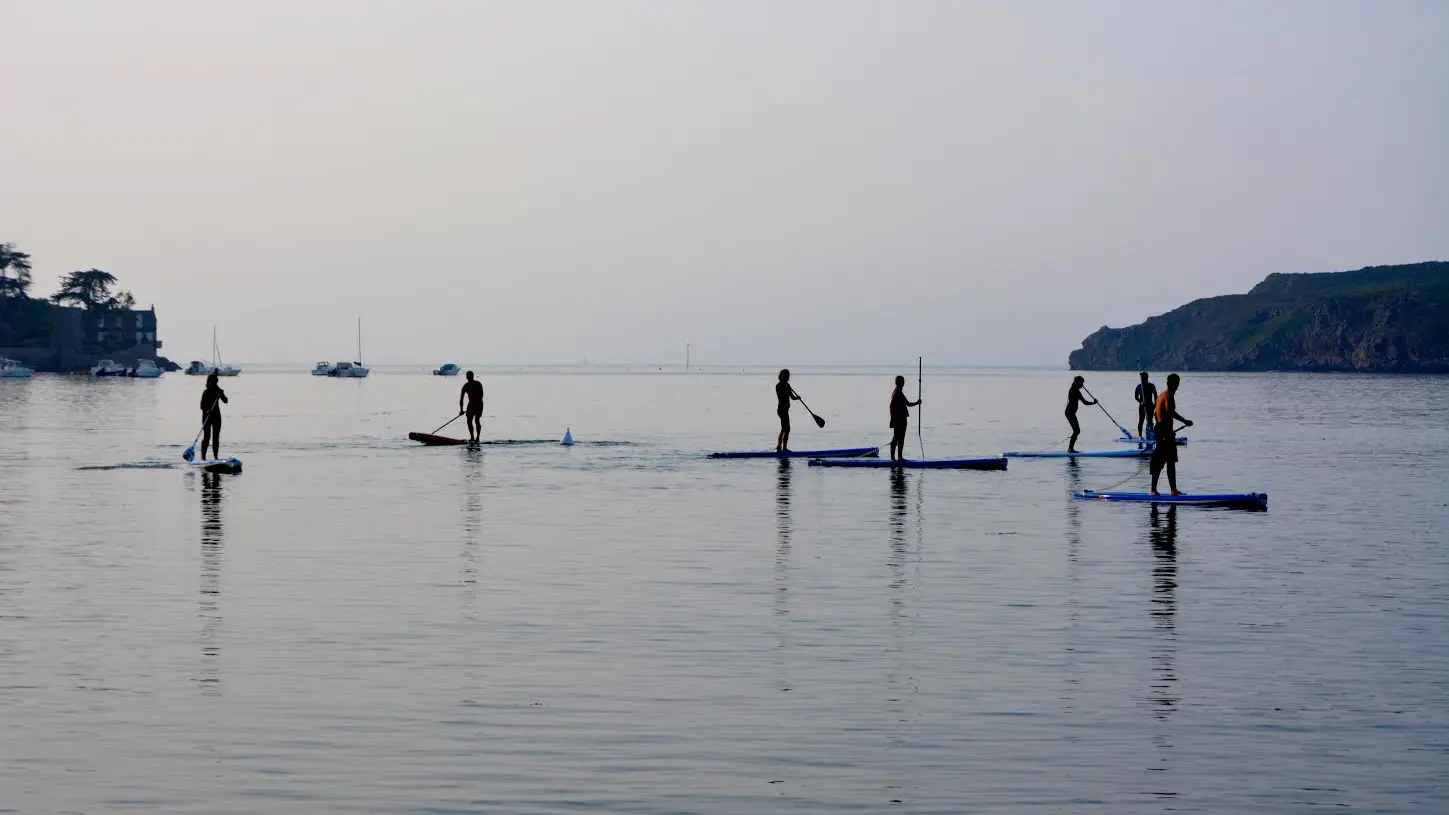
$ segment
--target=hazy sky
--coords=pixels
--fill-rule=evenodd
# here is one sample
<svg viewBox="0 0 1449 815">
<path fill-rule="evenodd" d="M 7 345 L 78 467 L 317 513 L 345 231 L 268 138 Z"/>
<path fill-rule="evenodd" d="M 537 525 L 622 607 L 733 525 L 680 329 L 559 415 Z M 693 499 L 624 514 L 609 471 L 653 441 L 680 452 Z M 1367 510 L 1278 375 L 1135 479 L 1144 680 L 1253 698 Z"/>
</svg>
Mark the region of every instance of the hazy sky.
<svg viewBox="0 0 1449 815">
<path fill-rule="evenodd" d="M 1200 296 L 1243 291 L 1272 271 L 1324 271 L 1449 257 L 1449 4 L 1439 0 L 1213 2 L 568 2 L 3 0 L 0 12 L 0 237 L 33 253 L 39 294 L 67 271 L 98 266 L 119 275 L 141 304 L 156 304 L 168 357 L 206 356 L 214 322 L 229 361 L 350 359 L 360 315 L 368 361 L 498 363 L 677 360 L 689 340 L 699 362 L 782 363 L 1058 363 L 1099 325 L 1123 326 Z"/>
</svg>

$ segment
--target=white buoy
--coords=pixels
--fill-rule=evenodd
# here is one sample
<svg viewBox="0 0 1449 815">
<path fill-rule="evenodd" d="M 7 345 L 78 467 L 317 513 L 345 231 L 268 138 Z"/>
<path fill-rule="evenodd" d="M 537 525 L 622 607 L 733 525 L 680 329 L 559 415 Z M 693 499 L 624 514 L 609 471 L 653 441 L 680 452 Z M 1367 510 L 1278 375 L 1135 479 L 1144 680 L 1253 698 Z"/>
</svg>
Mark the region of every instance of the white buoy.
<svg viewBox="0 0 1449 815">
<path fill-rule="evenodd" d="M 561 445 L 566 446 L 571 446 L 574 444 L 574 440 L 571 434 L 571 428 L 566 428 L 566 432 L 561 442 Z"/>
</svg>

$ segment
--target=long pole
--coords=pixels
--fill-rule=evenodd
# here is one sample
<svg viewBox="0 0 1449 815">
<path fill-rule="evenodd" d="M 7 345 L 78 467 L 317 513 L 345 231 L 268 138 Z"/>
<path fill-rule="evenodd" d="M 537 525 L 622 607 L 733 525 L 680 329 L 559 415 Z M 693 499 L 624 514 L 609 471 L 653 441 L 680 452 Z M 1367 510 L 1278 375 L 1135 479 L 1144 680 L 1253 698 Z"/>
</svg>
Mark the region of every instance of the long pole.
<svg viewBox="0 0 1449 815">
<path fill-rule="evenodd" d="M 362 363 L 361 338 L 360 319 L 360 315 L 357 319 L 357 349 L 358 355 L 357 362 L 360 366 Z"/>
<path fill-rule="evenodd" d="M 922 430 L 923 414 L 922 406 L 918 405 L 917 423 L 918 427 L 918 442 L 920 446 L 922 460 L 925 460 Z M 921 395 L 923 375 L 923 364 L 922 357 L 918 357 L 918 402 L 921 402 Z"/>
</svg>

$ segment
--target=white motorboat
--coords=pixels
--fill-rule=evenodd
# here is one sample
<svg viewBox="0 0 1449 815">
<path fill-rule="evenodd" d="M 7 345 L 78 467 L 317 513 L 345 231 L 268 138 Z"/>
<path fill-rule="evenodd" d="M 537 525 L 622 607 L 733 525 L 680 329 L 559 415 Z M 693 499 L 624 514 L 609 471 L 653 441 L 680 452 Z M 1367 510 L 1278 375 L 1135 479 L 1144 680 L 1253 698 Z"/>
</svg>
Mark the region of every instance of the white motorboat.
<svg viewBox="0 0 1449 815">
<path fill-rule="evenodd" d="M 312 375 L 317 376 L 332 376 L 335 367 L 333 363 L 323 361 L 316 363 L 312 371 Z"/>
<path fill-rule="evenodd" d="M 213 330 L 213 344 L 211 362 L 207 364 L 197 360 L 193 360 L 184 371 L 186 375 L 206 375 L 215 374 L 221 377 L 231 377 L 238 376 L 241 371 L 241 367 L 225 365 L 221 359 L 214 325 Z"/>
<path fill-rule="evenodd" d="M 159 378 L 164 371 L 150 359 L 138 359 L 135 367 L 130 371 L 129 375 L 138 378 Z"/>
<path fill-rule="evenodd" d="M 457 376 L 461 371 L 460 367 L 453 363 L 446 363 L 437 368 L 432 371 L 433 375 L 442 376 Z"/>
<path fill-rule="evenodd" d="M 5 358 L 0 358 L 0 378 L 29 378 L 33 375 L 33 371 L 16 360 Z"/>
</svg>

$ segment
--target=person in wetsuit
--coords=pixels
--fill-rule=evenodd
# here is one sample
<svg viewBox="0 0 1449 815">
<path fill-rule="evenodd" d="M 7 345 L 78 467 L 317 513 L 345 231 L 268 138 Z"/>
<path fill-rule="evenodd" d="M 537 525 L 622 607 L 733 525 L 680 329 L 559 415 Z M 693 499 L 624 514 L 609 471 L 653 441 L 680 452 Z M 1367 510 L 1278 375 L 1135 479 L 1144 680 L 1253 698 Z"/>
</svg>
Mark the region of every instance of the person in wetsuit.
<svg viewBox="0 0 1449 815">
<path fill-rule="evenodd" d="M 222 424 L 221 404 L 229 401 L 223 389 L 219 387 L 217 374 L 213 373 L 207 376 L 206 385 L 200 401 L 200 408 L 203 413 L 203 436 L 201 444 L 201 460 L 207 460 L 206 452 L 209 444 L 213 452 L 212 459 L 219 459 L 219 441 Z"/>
<path fill-rule="evenodd" d="M 921 405 L 920 400 L 914 401 L 909 401 L 902 391 L 906 380 L 903 376 L 898 375 L 895 379 L 895 388 L 892 393 L 889 406 L 890 416 L 890 427 L 894 430 L 890 448 L 890 461 L 904 460 L 904 446 L 908 423 L 909 407 Z"/>
<path fill-rule="evenodd" d="M 788 452 L 788 441 L 791 430 L 789 413 L 791 401 L 800 399 L 789 383 L 790 373 L 788 369 L 782 369 L 779 373 L 778 380 L 775 390 L 777 397 L 777 415 L 780 421 L 780 431 L 777 437 L 776 452 Z"/>
<path fill-rule="evenodd" d="M 1079 404 L 1094 405 L 1098 403 L 1082 393 L 1085 382 L 1083 377 L 1079 375 L 1074 378 L 1069 389 L 1067 403 L 1065 410 L 1065 416 L 1072 430 L 1068 446 L 1068 453 L 1075 453 L 1075 443 L 1081 431 L 1076 415 Z"/>
<path fill-rule="evenodd" d="M 1182 422 L 1186 426 L 1192 426 L 1193 422 L 1177 414 L 1175 396 L 1180 384 L 1180 377 L 1174 373 L 1167 377 L 1167 389 L 1156 400 L 1154 411 L 1156 426 L 1154 430 L 1156 439 L 1150 463 L 1151 481 L 1151 494 L 1158 495 L 1158 483 L 1161 472 L 1166 469 L 1172 495 L 1183 495 L 1177 488 L 1175 466 L 1177 459 L 1175 430 L 1173 424 L 1174 420 Z"/>
<path fill-rule="evenodd" d="M 484 390 L 480 381 L 476 380 L 473 371 L 467 371 L 465 376 L 466 381 L 461 390 L 459 404 L 459 415 L 466 415 L 470 443 L 481 441 L 481 419 L 484 403 Z"/>
<path fill-rule="evenodd" d="M 1140 383 L 1134 388 L 1134 399 L 1138 406 L 1138 415 L 1136 429 L 1139 440 L 1147 438 L 1144 434 L 1144 424 L 1146 431 L 1150 434 L 1154 433 L 1154 413 L 1158 392 L 1156 386 L 1150 382 L 1148 372 L 1142 371 L 1140 375 Z"/>
</svg>

